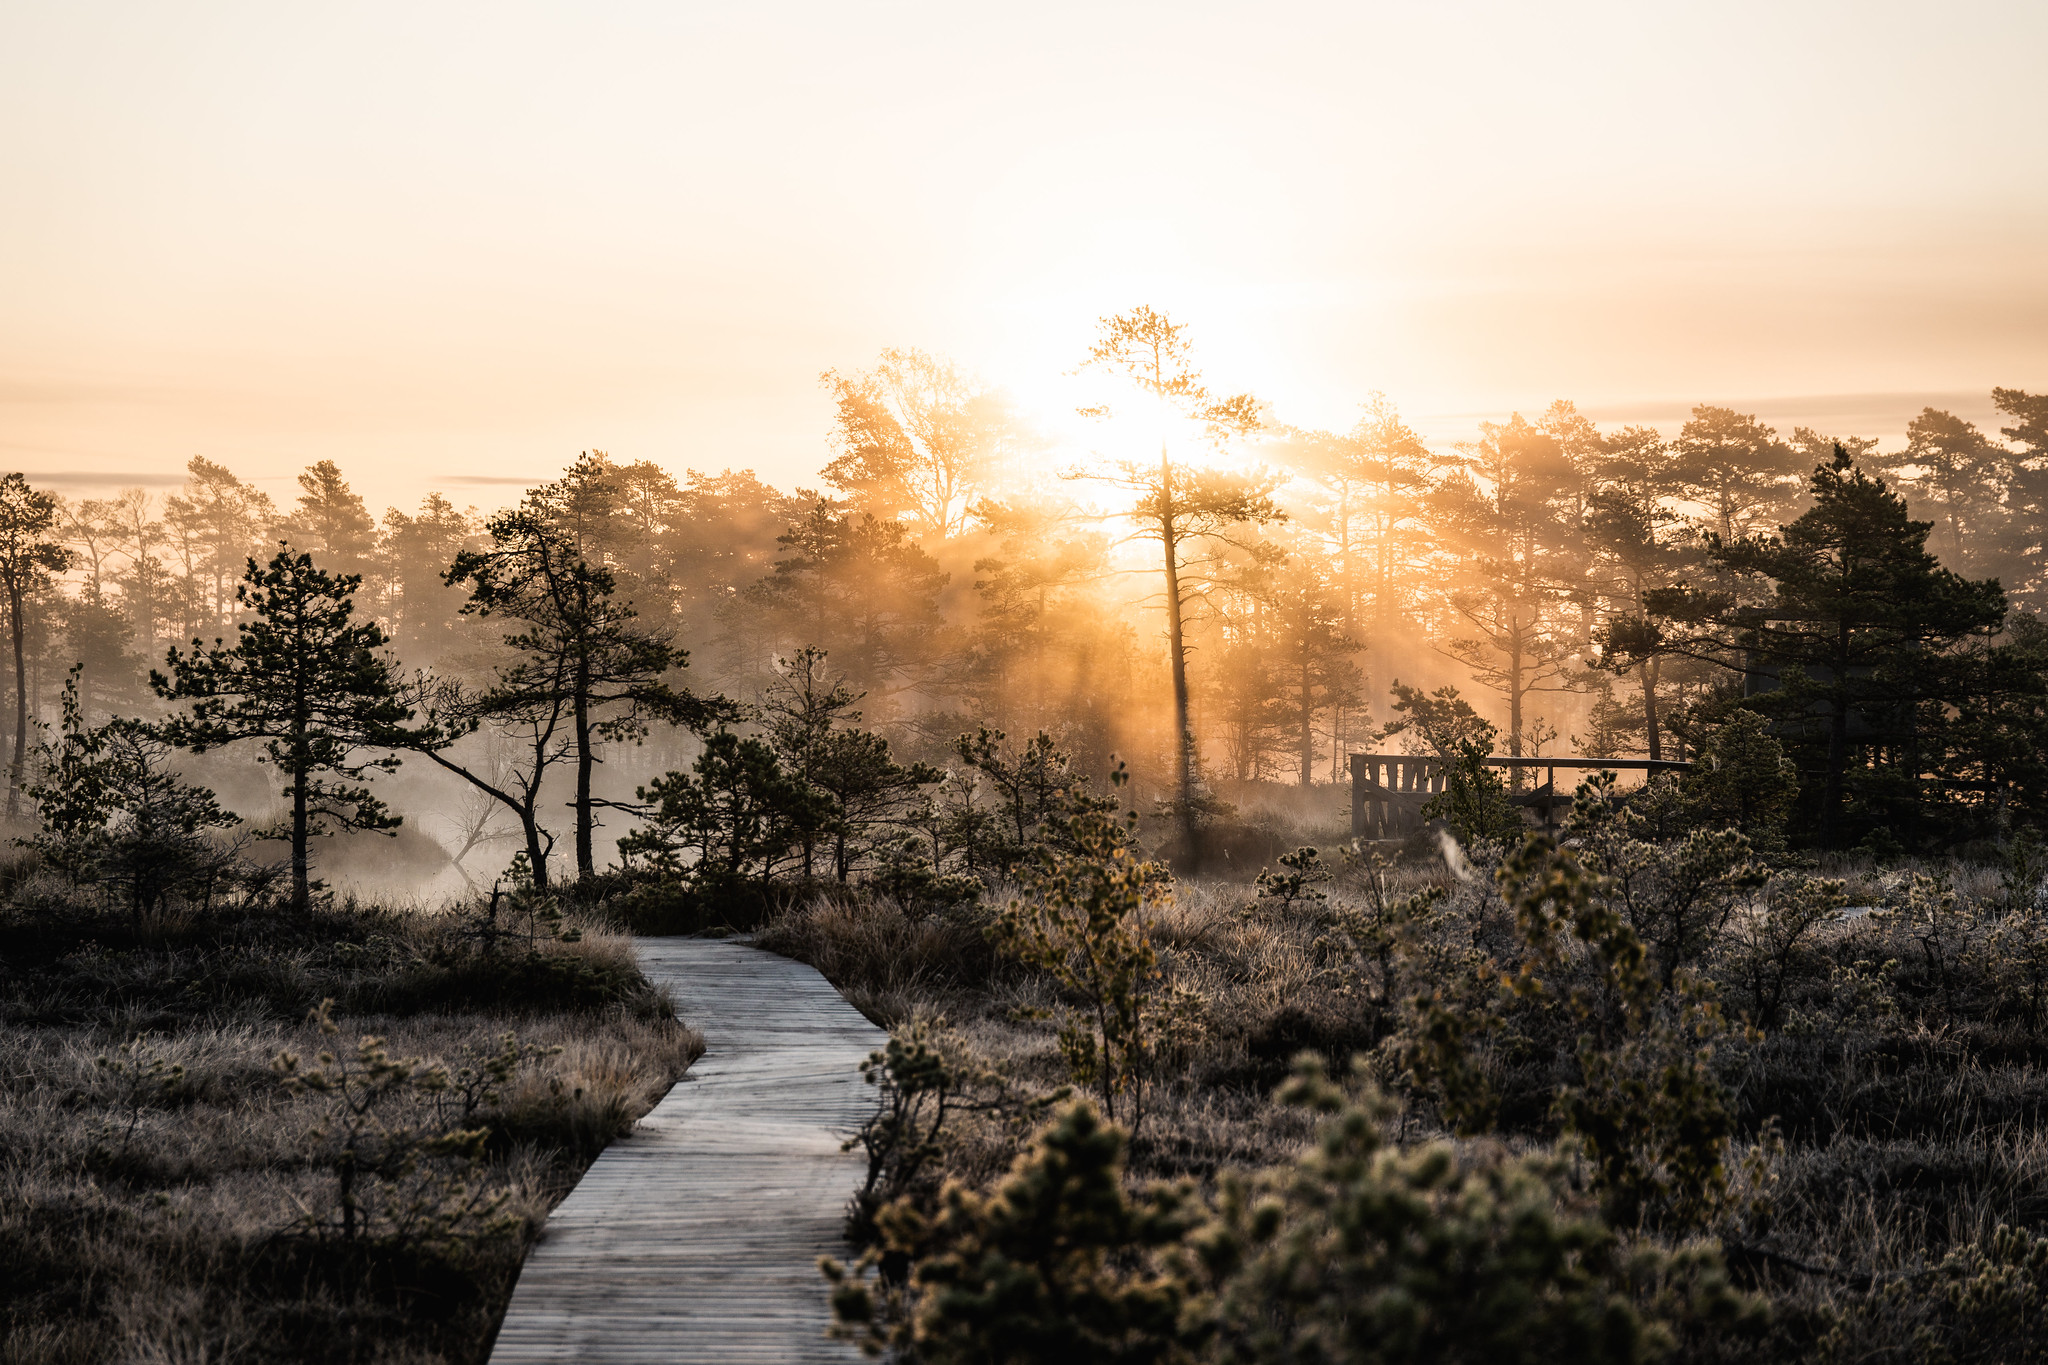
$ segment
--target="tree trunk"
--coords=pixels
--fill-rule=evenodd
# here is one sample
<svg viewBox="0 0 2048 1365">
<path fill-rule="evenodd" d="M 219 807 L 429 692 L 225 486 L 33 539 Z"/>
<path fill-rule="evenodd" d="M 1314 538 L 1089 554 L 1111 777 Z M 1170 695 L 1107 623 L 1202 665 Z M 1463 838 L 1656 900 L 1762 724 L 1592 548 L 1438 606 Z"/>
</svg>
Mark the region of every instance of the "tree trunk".
<svg viewBox="0 0 2048 1365">
<path fill-rule="evenodd" d="M 344 1239 L 353 1243 L 358 1231 L 358 1201 L 355 1192 L 355 1179 L 357 1164 L 357 1154 L 352 1144 L 341 1153 L 338 1163 L 339 1187 L 339 1201 L 342 1212 Z"/>
<path fill-rule="evenodd" d="M 18 816 L 21 784 L 26 765 L 28 708 L 27 703 L 27 679 L 24 650 L 23 595 L 19 581 L 10 581 L 8 585 L 10 625 L 16 702 L 15 729 L 6 803 L 6 817 L 11 820 Z"/>
<path fill-rule="evenodd" d="M 294 910 L 302 915 L 310 910 L 308 779 L 307 770 L 309 763 L 303 722 L 295 718 L 293 740 L 292 828 L 291 847 Z"/>
<path fill-rule="evenodd" d="M 1305 661 L 1301 671 L 1300 692 L 1300 720 L 1299 739 L 1300 785 L 1305 788 L 1312 786 L 1313 735 L 1312 724 L 1313 686 L 1310 666 Z"/>
<path fill-rule="evenodd" d="M 518 811 L 520 817 L 535 891 L 545 895 L 549 888 L 545 849 L 542 842 L 537 819 L 531 809 L 522 809 Z"/>
<path fill-rule="evenodd" d="M 1834 669 L 1832 715 L 1830 729 L 1824 801 L 1820 824 L 1821 843 L 1825 847 L 1835 847 L 1838 842 L 1841 807 L 1844 791 L 1848 743 L 1848 707 L 1847 666 L 1849 634 L 1846 622 L 1838 627 L 1839 646 Z"/>
<path fill-rule="evenodd" d="M 1844 791 L 1847 748 L 1847 724 L 1846 699 L 1841 689 L 1837 689 L 1830 732 L 1824 800 L 1821 822 L 1821 841 L 1824 847 L 1836 847 L 1839 832 L 1840 812 Z"/>
<path fill-rule="evenodd" d="M 1170 464 L 1162 448 L 1161 476 L 1162 480 L 1161 522 L 1173 698 L 1176 791 L 1178 800 L 1178 820 L 1189 871 L 1199 871 L 1201 862 L 1200 836 L 1194 803 L 1195 765 L 1193 761 L 1189 690 L 1184 643 L 1181 596 L 1179 591 L 1176 529 Z"/>
<path fill-rule="evenodd" d="M 1342 706 L 1335 706 L 1332 712 L 1332 730 L 1331 771 L 1333 784 L 1337 783 L 1341 778 L 1345 710 Z"/>
<path fill-rule="evenodd" d="M 577 755 L 577 772 L 574 804 L 575 822 L 575 850 L 578 880 L 586 882 L 594 878 L 593 823 L 591 788 L 594 762 L 589 711 L 589 668 L 587 659 L 578 655 L 573 703 L 574 738 Z"/>
<path fill-rule="evenodd" d="M 1521 624 L 1516 619 L 1511 626 L 1508 677 L 1508 693 L 1510 706 L 1509 729 L 1509 752 L 1514 758 L 1523 756 L 1524 710 L 1524 673 Z M 1520 786 L 1521 769 L 1515 768 L 1513 775 L 1515 788 Z"/>
<path fill-rule="evenodd" d="M 1646 661 L 1638 667 L 1643 689 L 1648 756 L 1651 761 L 1660 761 L 1662 757 L 1657 695 L 1658 671 L 1654 661 Z"/>
</svg>

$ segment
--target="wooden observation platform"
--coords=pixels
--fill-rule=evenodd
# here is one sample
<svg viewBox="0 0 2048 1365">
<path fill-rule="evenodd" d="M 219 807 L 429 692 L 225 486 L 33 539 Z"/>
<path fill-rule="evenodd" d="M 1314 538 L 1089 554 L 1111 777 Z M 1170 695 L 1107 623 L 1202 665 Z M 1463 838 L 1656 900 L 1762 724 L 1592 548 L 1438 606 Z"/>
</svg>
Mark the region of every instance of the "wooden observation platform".
<svg viewBox="0 0 2048 1365">
<path fill-rule="evenodd" d="M 1423 829 L 1422 809 L 1446 787 L 1447 761 L 1437 756 L 1356 753 L 1349 755 L 1352 784 L 1351 829 L 1355 839 L 1402 839 Z M 1538 824 L 1547 828 L 1555 825 L 1557 809 L 1570 807 L 1570 791 L 1560 794 L 1556 786 L 1557 770 L 1632 771 L 1690 771 L 1692 763 L 1672 760 L 1560 757 L 1489 757 L 1481 761 L 1487 766 L 1512 770 L 1541 770 L 1545 780 L 1532 790 L 1510 794 L 1510 800 L 1534 814 Z"/>
</svg>

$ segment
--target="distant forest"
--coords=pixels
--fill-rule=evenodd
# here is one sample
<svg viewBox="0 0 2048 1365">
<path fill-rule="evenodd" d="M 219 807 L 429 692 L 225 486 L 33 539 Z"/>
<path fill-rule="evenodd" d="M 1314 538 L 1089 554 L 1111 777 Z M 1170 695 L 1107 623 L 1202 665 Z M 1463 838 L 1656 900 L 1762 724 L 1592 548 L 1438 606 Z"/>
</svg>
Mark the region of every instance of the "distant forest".
<svg viewBox="0 0 2048 1365">
<path fill-rule="evenodd" d="M 1732 705 L 1763 711 L 1795 760 L 1824 839 L 1964 837 L 2048 812 L 2048 627 L 2048 395 L 1996 388 L 1997 434 L 1931 407 L 1912 420 L 1897 450 L 1701 404 L 1678 431 L 1598 427 L 1568 402 L 1480 427 L 1476 440 L 1433 447 L 1379 394 L 1348 432 L 1271 425 L 1250 398 L 1215 398 L 1192 370 L 1182 329 L 1143 309 L 1107 323 L 1092 359 L 1178 411 L 1175 444 L 1157 459 L 1115 464 L 1047 445 L 992 387 L 921 351 L 886 351 L 871 369 L 823 376 L 837 407 L 820 488 L 780 492 L 748 471 L 709 473 L 589 451 L 514 507 L 489 515 L 439 494 L 377 518 L 333 461 L 309 466 L 288 506 L 199 455 L 179 490 L 67 501 L 11 476 L 0 495 L 0 565 L 13 646 L 4 651 L 6 753 L 24 757 L 59 723 L 60 691 L 73 675 L 82 719 L 163 712 L 147 678 L 173 648 L 235 635 L 244 573 L 288 545 L 334 576 L 360 575 L 353 611 L 380 624 L 413 686 L 483 687 L 506 657 L 504 614 L 479 609 L 478 567 L 533 518 L 563 534 L 642 635 L 662 641 L 691 695 L 756 706 L 806 648 L 906 762 L 948 762 L 963 733 L 1052 734 L 1082 772 L 1126 760 L 1144 793 L 1188 809 L 1242 784 L 1336 782 L 1348 750 L 1440 746 L 1444 709 L 1469 703 L 1490 747 L 1504 753 L 1686 758 Z M 612 741 L 648 737 L 620 723 Z"/>
</svg>

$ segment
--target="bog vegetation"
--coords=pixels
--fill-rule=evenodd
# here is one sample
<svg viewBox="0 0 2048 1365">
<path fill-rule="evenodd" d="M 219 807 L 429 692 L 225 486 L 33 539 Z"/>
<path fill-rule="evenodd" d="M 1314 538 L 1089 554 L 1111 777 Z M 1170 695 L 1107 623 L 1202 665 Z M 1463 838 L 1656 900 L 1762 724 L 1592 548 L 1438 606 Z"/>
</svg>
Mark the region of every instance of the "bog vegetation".
<svg viewBox="0 0 2048 1365">
<path fill-rule="evenodd" d="M 823 379 L 837 411 L 822 492 L 589 454 L 486 516 L 437 496 L 377 521 L 331 462 L 308 468 L 288 509 L 202 457 L 179 493 L 65 502 L 12 476 L 0 484 L 12 864 L 0 948 L 6 1039 L 0 1311 L 8 1359 L 480 1359 L 525 1241 L 551 1198 L 686 1065 L 691 1046 L 615 934 L 746 930 L 819 967 L 894 1038 L 866 1067 L 879 1095 L 845 1257 L 825 1267 L 842 1335 L 917 1360 L 2030 1359 L 2048 1291 L 2041 1068 L 2048 1007 L 2048 630 L 2042 624 L 2048 397 L 1999 388 L 1997 435 L 1929 409 L 1896 451 L 1701 405 L 1678 432 L 1599 428 L 1565 402 L 1432 449 L 1378 396 L 1349 433 L 1298 431 L 1202 379 L 1185 329 L 1143 308 L 1105 321 L 1082 367 L 1112 386 L 1102 455 L 1049 449 L 995 389 L 914 350 Z M 1367 844 L 1348 827 L 1347 753 L 1429 754 L 1447 775 L 1413 839 Z M 1596 772 L 1538 826 L 1526 781 L 1490 758 L 1668 759 L 1647 781 Z M 367 903 L 440 876 L 433 911 Z"/>
</svg>

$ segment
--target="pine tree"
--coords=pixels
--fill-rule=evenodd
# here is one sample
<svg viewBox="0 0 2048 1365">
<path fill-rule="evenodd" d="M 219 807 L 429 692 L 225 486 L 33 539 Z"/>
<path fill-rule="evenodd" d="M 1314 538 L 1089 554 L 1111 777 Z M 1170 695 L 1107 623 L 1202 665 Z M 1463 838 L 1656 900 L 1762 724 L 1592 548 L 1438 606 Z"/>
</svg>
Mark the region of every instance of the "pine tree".
<svg viewBox="0 0 2048 1365">
<path fill-rule="evenodd" d="M 352 828 L 390 833 L 402 822 L 360 783 L 373 771 L 396 768 L 398 757 L 365 758 L 362 751 L 416 746 L 422 738 L 401 700 L 389 663 L 377 654 L 388 642 L 377 623 L 353 619 L 357 576 L 331 574 L 315 566 L 309 555 L 281 548 L 265 567 L 250 559 L 234 600 L 253 617 L 239 624 L 236 643 L 193 641 L 189 652 L 174 648 L 166 655 L 170 676 L 152 669 L 150 683 L 160 697 L 190 703 L 189 712 L 168 722 L 163 732 L 172 743 L 200 752 L 237 742 L 256 741 L 283 778 L 291 812 L 284 826 L 266 836 L 290 841 L 293 907 L 303 913 L 311 904 L 310 841 L 330 829 Z"/>
<path fill-rule="evenodd" d="M 566 704 L 576 776 L 574 805 L 577 878 L 586 882 L 595 877 L 593 776 L 603 742 L 641 739 L 653 719 L 700 728 L 733 713 L 722 699 L 704 699 L 666 680 L 687 665 L 688 654 L 661 631 L 643 627 L 632 604 L 618 598 L 614 576 L 586 543 L 580 509 L 589 496 L 589 456 L 563 480 L 531 491 L 519 506 L 496 513 L 486 524 L 489 547 L 459 554 L 445 576 L 448 583 L 471 585 L 463 613 L 520 623 L 503 641 L 518 657 L 502 670 L 485 709 L 525 714 L 559 699 Z"/>
<path fill-rule="evenodd" d="M 1808 482 L 1815 505 L 1773 537 L 1758 535 L 1732 541 L 1709 537 L 1709 557 L 1725 572 L 1771 585 L 1763 607 L 1742 607 L 1731 592 L 1701 592 L 1684 585 L 1647 592 L 1644 606 L 1657 619 L 1627 645 L 1638 656 L 1659 649 L 1716 658 L 1748 673 L 1754 693 L 1744 704 L 1777 720 L 1777 731 L 1806 772 L 1820 777 L 1806 786 L 1818 800 L 1817 831 L 1823 845 L 1840 842 L 1853 748 L 1881 753 L 1886 772 L 1872 772 L 1866 799 L 1887 785 L 1917 804 L 1922 774 L 1942 764 L 1953 705 L 1972 691 L 1969 666 L 1956 647 L 1997 631 L 2005 616 L 2005 596 L 1997 580 L 1968 581 L 1942 566 L 1925 546 L 1933 524 L 1909 518 L 1905 501 L 1838 447 L 1833 461 L 1816 469 Z"/>
<path fill-rule="evenodd" d="M 2012 474 L 2009 455 L 1970 422 L 1930 406 L 1908 423 L 1906 449 L 1883 462 L 1883 469 L 1932 514 L 1945 563 L 1958 572 L 1997 572 L 2007 490 Z"/>
<path fill-rule="evenodd" d="M 389 508 L 383 519 L 382 554 L 389 590 L 388 605 L 399 650 L 408 663 L 427 663 L 447 654 L 458 643 L 461 594 L 444 583 L 443 575 L 459 553 L 480 547 L 475 509 L 459 510 L 443 495 L 432 493 L 423 500 L 416 515 Z"/>
<path fill-rule="evenodd" d="M 1297 551 L 1272 578 L 1270 612 L 1275 662 L 1281 687 L 1279 699 L 1293 737 L 1300 786 L 1312 785 L 1316 716 L 1357 706 L 1361 698 L 1360 678 L 1349 657 L 1358 644 L 1342 630 L 1342 609 L 1332 591 L 1330 566 L 1309 552 Z"/>
<path fill-rule="evenodd" d="M 684 881 L 696 894 L 728 911 L 740 906 L 764 904 L 768 886 L 806 828 L 816 828 L 831 816 L 830 800 L 782 767 L 769 743 L 721 729 L 706 736 L 704 748 L 688 772 L 672 771 L 638 791 L 646 822 L 619 841 L 622 856 L 643 858 L 657 872 Z"/>
<path fill-rule="evenodd" d="M 1675 474 L 1689 497 L 1707 507 L 1714 531 L 1725 541 L 1732 541 L 1782 505 L 1799 469 L 1798 456 L 1753 415 L 1739 414 L 1730 409 L 1703 404 L 1695 407 L 1673 446 L 1676 462 Z"/>
<path fill-rule="evenodd" d="M 78 595 L 57 602 L 57 615 L 63 629 L 63 657 L 78 669 L 80 701 L 85 713 L 110 712 L 115 704 L 132 702 L 145 665 L 132 648 L 134 632 L 129 618 L 95 585 L 89 583 Z"/>
<path fill-rule="evenodd" d="M 835 442 L 841 452 L 822 472 L 826 481 L 853 500 L 856 506 L 884 521 L 904 520 L 918 538 L 934 545 L 964 532 L 975 495 L 1014 438 L 1015 421 L 1000 397 L 961 372 L 954 364 L 917 350 L 888 349 L 873 370 L 846 375 L 830 370 L 820 377 L 836 402 Z"/>
<path fill-rule="evenodd" d="M 888 740 L 880 734 L 852 727 L 862 716 L 854 708 L 862 698 L 842 678 L 828 675 L 824 650 L 808 647 L 778 662 L 782 676 L 768 689 L 761 712 L 768 739 L 786 770 L 817 797 L 815 825 L 798 825 L 804 879 L 813 877 L 818 841 L 828 837 L 832 843 L 833 870 L 837 880 L 846 883 L 856 863 L 871 855 L 877 842 L 875 831 L 904 813 L 915 789 L 944 780 L 942 771 L 923 764 L 900 765 L 892 759 Z"/>
<path fill-rule="evenodd" d="M 1130 515 L 1140 537 L 1159 542 L 1173 697 L 1175 810 L 1185 857 L 1198 869 L 1202 858 L 1200 814 L 1208 803 L 1199 790 L 1199 747 L 1192 728 L 1186 619 L 1199 587 L 1201 568 L 1189 559 L 1202 541 L 1229 541 L 1244 529 L 1285 519 L 1271 496 L 1279 480 L 1262 472 L 1239 476 L 1175 463 L 1168 423 L 1173 418 L 1198 425 L 1212 443 L 1259 428 L 1256 400 L 1248 393 L 1219 399 L 1208 390 L 1194 366 L 1187 328 L 1146 305 L 1127 313 L 1105 317 L 1083 366 L 1106 371 L 1132 385 L 1158 421 L 1159 458 L 1156 468 L 1139 462 L 1126 463 L 1113 481 L 1136 495 Z M 1094 408 L 1084 415 L 1108 417 L 1107 408 Z"/>
<path fill-rule="evenodd" d="M 77 885 L 106 887 L 119 893 L 137 924 L 147 912 L 162 910 L 173 895 L 206 891 L 234 860 L 234 849 L 214 840 L 212 833 L 239 824 L 237 817 L 221 808 L 211 790 L 184 782 L 166 763 L 170 747 L 152 725 L 133 717 L 116 717 L 99 726 L 88 726 L 78 685 L 82 668 L 75 665 L 61 695 L 61 722 L 58 736 L 44 747 L 40 774 L 24 788 L 36 805 L 41 824 L 34 837 L 16 841 L 35 850 L 44 865 L 66 874 Z"/>
<path fill-rule="evenodd" d="M 1556 438 L 1515 413 L 1507 423 L 1483 423 L 1481 439 L 1466 448 L 1465 466 L 1444 481 L 1433 498 L 1439 530 L 1459 557 L 1448 602 L 1459 619 L 1442 650 L 1469 668 L 1475 681 L 1497 693 L 1507 708 L 1507 752 L 1518 757 L 1526 754 L 1538 719 L 1529 712 L 1536 693 L 1569 690 L 1576 667 L 1572 654 L 1583 626 L 1574 607 L 1583 594 L 1582 565 L 1570 503 L 1582 476 Z"/>
<path fill-rule="evenodd" d="M 1609 487 L 1593 494 L 1584 526 L 1585 544 L 1591 559 L 1591 588 L 1596 597 L 1605 600 L 1622 623 L 1639 617 L 1644 592 L 1669 585 L 1692 559 L 1689 530 L 1678 516 L 1655 498 L 1621 487 Z M 1648 758 L 1663 759 L 1659 688 L 1663 659 L 1655 655 L 1639 659 L 1620 654 L 1600 661 L 1608 667 L 1633 668 L 1641 685 L 1643 727 Z M 1602 645 L 1615 626 L 1614 618 L 1594 636 Z"/>
<path fill-rule="evenodd" d="M 880 703 L 913 685 L 933 659 L 944 623 L 938 597 L 950 578 L 912 539 L 905 525 L 868 514 L 844 515 L 820 500 L 777 541 L 785 552 L 771 575 L 748 590 L 747 600 L 765 611 L 789 644 L 826 649 L 856 688 Z"/>
<path fill-rule="evenodd" d="M 307 467 L 296 479 L 302 491 L 291 514 L 279 524 L 279 533 L 299 550 L 317 554 L 330 571 L 361 576 L 371 572 L 377 547 L 376 526 L 362 498 L 352 490 L 333 461 L 323 460 Z"/>
<path fill-rule="evenodd" d="M 183 489 L 165 499 L 164 524 L 182 561 L 183 595 L 190 607 L 188 625 L 194 630 L 202 613 L 217 624 L 225 624 L 234 595 L 229 585 L 235 581 L 247 557 L 261 545 L 266 530 L 276 517 L 270 496 L 239 480 L 229 469 L 197 455 L 187 464 L 188 479 Z"/>
<path fill-rule="evenodd" d="M 10 761 L 6 813 L 9 820 L 17 816 L 27 753 L 29 717 L 28 684 L 25 643 L 27 625 L 24 612 L 34 594 L 49 584 L 51 575 L 70 566 L 71 553 L 50 537 L 58 521 L 58 502 L 52 494 L 31 488 L 21 473 L 10 473 L 0 480 L 0 590 L 4 590 L 8 612 L 15 690 L 15 719 L 13 753 Z"/>
<path fill-rule="evenodd" d="M 964 680 L 968 711 L 995 726 L 1023 730 L 1058 724 L 1070 732 L 1120 708 L 1109 664 L 1097 656 L 1103 645 L 1118 638 L 1123 627 L 1104 620 L 1108 607 L 1088 588 L 1107 574 L 1108 537 L 1092 528 L 1092 518 L 1072 505 L 1037 499 L 981 500 L 974 508 L 975 519 L 998 540 L 995 554 L 974 560 L 974 588 L 981 600 L 980 620 L 968 648 Z"/>
<path fill-rule="evenodd" d="M 2000 387 L 1992 389 L 1992 398 L 1999 412 L 2013 419 L 2013 425 L 2000 427 L 2001 435 L 2021 446 L 2013 461 L 2008 498 L 2009 523 L 2031 531 L 2048 518 L 2048 394 Z M 2040 546 L 2037 535 L 2021 535 L 2014 552 L 2025 567 L 2024 577 L 2016 584 L 2007 585 L 2021 590 L 2037 608 L 2048 585 L 2048 547 Z"/>
<path fill-rule="evenodd" d="M 549 859 L 556 837 L 541 824 L 539 812 L 542 788 L 549 771 L 572 756 L 566 737 L 571 701 L 568 687 L 561 685 L 567 666 L 558 664 L 553 686 L 540 685 L 529 660 L 501 667 L 493 681 L 477 688 L 452 678 L 422 671 L 408 689 L 408 700 L 429 723 L 413 747 L 439 766 L 470 784 L 478 793 L 510 810 L 519 822 L 527 856 L 527 871 L 537 892 L 546 893 L 550 885 Z M 485 753 L 477 759 L 452 756 L 453 745 L 489 725 Z"/>
</svg>

